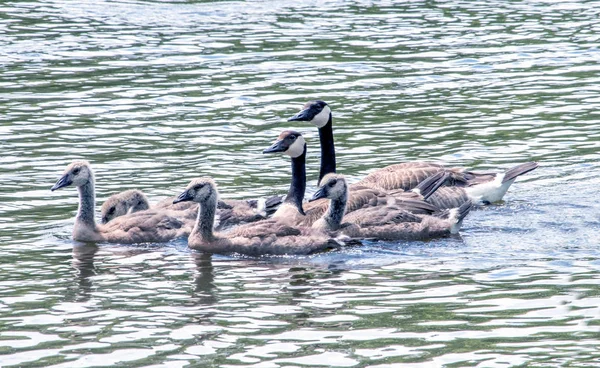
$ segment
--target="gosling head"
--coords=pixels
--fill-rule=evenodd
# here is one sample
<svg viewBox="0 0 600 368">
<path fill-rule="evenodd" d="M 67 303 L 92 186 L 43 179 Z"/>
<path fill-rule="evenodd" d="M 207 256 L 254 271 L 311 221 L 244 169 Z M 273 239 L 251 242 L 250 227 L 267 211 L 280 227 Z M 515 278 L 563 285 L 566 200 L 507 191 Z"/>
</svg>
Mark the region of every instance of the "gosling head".
<svg viewBox="0 0 600 368">
<path fill-rule="evenodd" d="M 144 193 L 138 190 L 128 190 L 110 197 L 103 203 L 101 210 L 101 220 L 103 224 L 105 224 L 115 218 L 121 216 L 139 211 L 146 210 L 149 208 L 148 201 Z"/>
<path fill-rule="evenodd" d="M 90 182 L 93 182 L 94 178 L 89 162 L 82 160 L 77 160 L 68 165 L 66 169 L 61 177 L 50 190 L 53 191 L 65 187 L 72 185 L 79 187 L 83 186 Z"/>
<path fill-rule="evenodd" d="M 317 190 L 309 201 L 317 200 L 322 198 L 335 199 L 341 198 L 343 195 L 347 194 L 347 190 L 348 190 L 346 181 L 343 175 L 331 173 L 323 177 Z"/>
<path fill-rule="evenodd" d="M 277 141 L 269 147 L 264 150 L 263 149 L 263 153 L 268 153 L 283 152 L 293 158 L 296 158 L 302 155 L 306 150 L 306 143 L 303 136 L 298 132 L 290 130 L 287 130 L 282 132 L 279 136 Z"/>
<path fill-rule="evenodd" d="M 173 204 L 186 201 L 193 201 L 199 203 L 204 203 L 210 200 L 214 200 L 216 204 L 218 193 L 215 182 L 210 178 L 198 178 L 191 181 L 184 192 L 182 192 L 174 201 L 173 199 Z"/>
<path fill-rule="evenodd" d="M 327 103 L 321 100 L 316 100 L 314 101 L 310 101 L 304 105 L 303 109 L 292 117 L 287 120 L 290 121 L 304 121 L 309 122 L 320 128 L 324 127 L 328 122 L 330 118 L 331 114 L 331 110 Z"/>
</svg>

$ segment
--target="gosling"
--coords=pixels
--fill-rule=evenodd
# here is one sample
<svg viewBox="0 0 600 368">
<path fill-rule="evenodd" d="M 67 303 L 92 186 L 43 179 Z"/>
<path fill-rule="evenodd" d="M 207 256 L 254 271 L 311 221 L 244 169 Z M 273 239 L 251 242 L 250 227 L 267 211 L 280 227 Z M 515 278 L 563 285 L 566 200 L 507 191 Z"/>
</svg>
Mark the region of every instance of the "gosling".
<svg viewBox="0 0 600 368">
<path fill-rule="evenodd" d="M 218 193 L 217 188 L 213 180 L 209 178 L 199 178 L 193 180 L 181 194 L 172 202 L 176 203 L 192 201 L 200 204 L 196 223 L 188 239 L 188 246 L 192 249 L 203 251 L 209 253 L 235 253 L 253 256 L 272 255 L 305 255 L 339 248 L 342 244 L 321 231 L 308 227 L 290 226 L 273 218 L 239 226 L 226 233 L 213 233 L 213 228 L 217 207 Z"/>
<path fill-rule="evenodd" d="M 462 221 L 473 205 L 469 201 L 458 208 L 442 211 L 435 216 L 414 214 L 393 205 L 382 206 L 366 208 L 360 211 L 351 212 L 345 217 L 346 223 L 342 223 L 346 209 L 346 205 L 348 197 L 348 185 L 344 177 L 338 174 L 328 174 L 322 178 L 319 188 L 310 200 L 316 200 L 322 198 L 330 199 L 329 207 L 326 213 L 318 220 L 313 223 L 312 227 L 321 231 L 332 232 L 339 232 L 344 235 L 354 238 L 363 239 L 367 238 L 381 240 L 423 240 L 447 236 L 458 233 Z"/>
<path fill-rule="evenodd" d="M 95 195 L 95 184 L 94 175 L 90 165 L 87 161 L 77 160 L 68 165 L 62 176 L 51 189 L 51 191 L 70 186 L 76 186 L 79 192 L 79 205 L 72 234 L 74 240 L 84 242 L 104 242 L 125 244 L 166 242 L 176 238 L 188 236 L 193 228 L 193 221 L 184 221 L 176 217 L 169 211 L 146 210 L 119 217 L 107 224 L 97 225 L 94 218 Z"/>
<path fill-rule="evenodd" d="M 101 223 L 105 224 L 117 217 L 149 209 L 150 208 L 148 200 L 146 196 L 142 191 L 135 189 L 131 190 L 128 190 L 112 195 L 105 201 L 101 207 Z"/>
</svg>

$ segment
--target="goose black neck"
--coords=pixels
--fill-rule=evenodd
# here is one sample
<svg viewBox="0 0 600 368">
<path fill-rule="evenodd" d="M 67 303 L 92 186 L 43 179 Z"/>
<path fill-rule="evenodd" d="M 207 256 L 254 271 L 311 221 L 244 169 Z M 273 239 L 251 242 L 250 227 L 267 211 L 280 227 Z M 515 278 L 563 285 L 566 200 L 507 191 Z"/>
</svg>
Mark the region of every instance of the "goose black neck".
<svg viewBox="0 0 600 368">
<path fill-rule="evenodd" d="M 306 160 L 306 144 L 305 144 L 303 153 L 299 157 L 292 158 L 291 162 L 292 176 L 291 184 L 287 195 L 284 201 L 290 203 L 294 204 L 296 207 L 301 208 L 303 199 L 305 194 L 306 186 L 306 170 L 305 166 Z"/>
<path fill-rule="evenodd" d="M 321 162 L 319 178 L 319 182 L 327 174 L 336 172 L 336 164 L 334 142 L 333 136 L 332 121 L 332 114 L 330 113 L 328 121 L 326 125 L 319 129 L 319 133 L 321 150 Z"/>
</svg>

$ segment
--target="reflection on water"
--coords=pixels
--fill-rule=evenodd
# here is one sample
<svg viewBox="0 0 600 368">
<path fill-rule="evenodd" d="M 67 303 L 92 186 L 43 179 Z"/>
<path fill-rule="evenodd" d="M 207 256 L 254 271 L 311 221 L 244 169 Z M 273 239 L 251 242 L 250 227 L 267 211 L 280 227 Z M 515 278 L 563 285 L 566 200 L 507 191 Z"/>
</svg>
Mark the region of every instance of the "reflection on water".
<svg viewBox="0 0 600 368">
<path fill-rule="evenodd" d="M 55 0 L 4 3 L 0 17 L 0 226 L 0 366 L 262 366 L 418 367 L 447 366 L 592 366 L 598 364 L 598 301 L 600 207 L 597 198 L 600 140 L 598 70 L 598 2 L 371 2 L 367 1 L 299 2 L 189 2 L 119 1 L 70 2 Z M 145 247 L 73 244 L 70 234 L 77 201 L 75 189 L 50 194 L 49 189 L 66 164 L 77 157 L 90 160 L 95 170 L 98 201 L 123 189 L 142 188 L 153 201 L 178 192 L 195 176 L 214 176 L 224 197 L 237 198 L 284 192 L 289 184 L 289 161 L 260 154 L 284 128 L 298 129 L 307 137 L 309 188 L 314 188 L 319 162 L 316 129 L 305 124 L 284 122 L 313 97 L 327 101 L 333 109 L 339 171 L 355 180 L 373 168 L 405 160 L 427 159 L 484 170 L 501 170 L 534 159 L 542 166 L 518 181 L 502 203 L 471 212 L 459 237 L 420 243 L 380 243 L 309 257 L 212 257 L 187 251 L 185 241 Z"/>
</svg>

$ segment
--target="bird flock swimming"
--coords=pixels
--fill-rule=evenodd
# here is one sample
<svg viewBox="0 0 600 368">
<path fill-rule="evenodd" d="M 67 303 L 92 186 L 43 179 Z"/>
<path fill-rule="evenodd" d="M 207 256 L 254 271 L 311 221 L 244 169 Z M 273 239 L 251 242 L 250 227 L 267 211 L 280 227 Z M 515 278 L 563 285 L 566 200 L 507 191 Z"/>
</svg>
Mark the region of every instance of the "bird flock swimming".
<svg viewBox="0 0 600 368">
<path fill-rule="evenodd" d="M 537 162 L 526 162 L 501 173 L 482 173 L 426 162 L 407 162 L 391 165 L 373 171 L 356 183 L 349 184 L 344 176 L 336 172 L 336 162 L 331 108 L 322 100 L 307 102 L 300 111 L 287 121 L 309 122 L 319 129 L 321 159 L 317 190 L 309 201 L 305 202 L 307 143 L 301 133 L 291 130 L 282 131 L 275 143 L 263 150 L 264 154 L 283 153 L 291 158 L 291 185 L 286 195 L 247 200 L 220 200 L 215 181 L 207 177 L 195 178 L 179 195 L 151 205 L 146 195 L 138 190 L 128 190 L 109 197 L 101 207 L 101 224 L 95 222 L 95 178 L 89 162 L 80 159 L 68 165 L 51 191 L 74 185 L 79 190 L 79 205 L 72 234 L 75 241 L 132 244 L 166 242 L 176 238 L 187 237 L 189 248 L 208 253 L 230 254 L 235 253 L 253 256 L 272 255 L 306 255 L 353 245 L 361 245 L 363 240 L 426 240 L 457 234 L 463 220 L 475 204 L 487 204 L 500 201 L 516 178 L 537 168 Z"/>
</svg>

